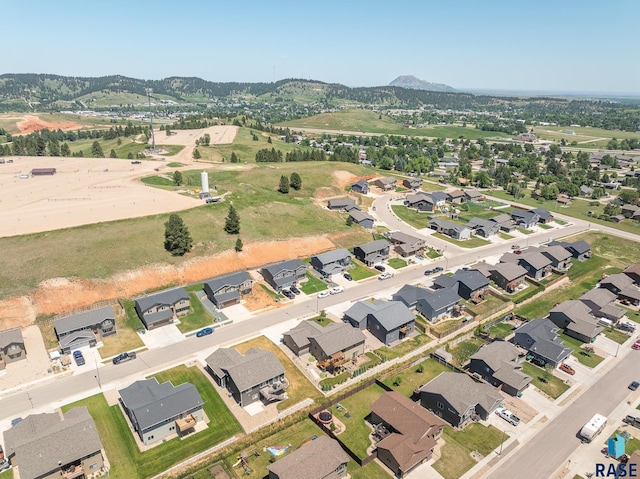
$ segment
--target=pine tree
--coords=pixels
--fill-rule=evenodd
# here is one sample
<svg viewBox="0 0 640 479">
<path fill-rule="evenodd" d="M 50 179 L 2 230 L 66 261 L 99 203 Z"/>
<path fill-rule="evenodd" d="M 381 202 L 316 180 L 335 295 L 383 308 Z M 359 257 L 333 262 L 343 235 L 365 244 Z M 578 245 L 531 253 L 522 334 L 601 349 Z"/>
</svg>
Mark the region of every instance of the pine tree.
<svg viewBox="0 0 640 479">
<path fill-rule="evenodd" d="M 286 175 L 282 175 L 280 179 L 280 181 L 278 191 L 284 194 L 288 194 L 289 192 L 289 180 L 287 176 Z"/>
<path fill-rule="evenodd" d="M 230 160 L 231 163 L 239 163 L 239 160 L 235 152 L 232 152 Z"/>
<path fill-rule="evenodd" d="M 173 181 L 176 186 L 180 186 L 181 185 L 183 181 L 183 177 L 181 172 L 179 171 L 175 171 L 173 174 Z"/>
<path fill-rule="evenodd" d="M 299 174 L 295 172 L 293 172 L 290 177 L 290 186 L 295 190 L 300 190 L 302 183 L 301 178 Z"/>
<path fill-rule="evenodd" d="M 168 221 L 165 224 L 165 239 L 164 246 L 166 250 L 170 252 L 172 256 L 182 256 L 191 250 L 193 241 L 188 229 L 179 215 L 175 214 L 171 214 Z"/>
<path fill-rule="evenodd" d="M 270 144 L 272 144 L 272 140 L 270 136 L 269 135 L 267 142 Z"/>
<path fill-rule="evenodd" d="M 116 151 L 113 149 L 111 149 L 110 154 L 110 158 L 118 158 Z"/>
<path fill-rule="evenodd" d="M 92 157 L 97 158 L 104 158 L 104 154 L 100 144 L 97 140 L 93 142 L 91 151 L 92 153 Z"/>
<path fill-rule="evenodd" d="M 352 226 L 354 223 L 354 221 L 352 217 L 350 216 L 348 216 L 346 220 L 346 225 L 348 226 Z"/>
<path fill-rule="evenodd" d="M 224 230 L 229 234 L 239 234 L 240 230 L 240 218 L 232 204 L 230 205 L 227 217 L 225 219 L 225 223 Z"/>
<path fill-rule="evenodd" d="M 239 237 L 236 241 L 235 246 L 235 251 L 237 252 L 241 252 L 243 248 L 243 243 L 241 239 Z"/>
<path fill-rule="evenodd" d="M 201 155 L 198 149 L 194 149 L 192 156 L 193 156 L 193 159 L 200 159 L 201 157 Z"/>
</svg>

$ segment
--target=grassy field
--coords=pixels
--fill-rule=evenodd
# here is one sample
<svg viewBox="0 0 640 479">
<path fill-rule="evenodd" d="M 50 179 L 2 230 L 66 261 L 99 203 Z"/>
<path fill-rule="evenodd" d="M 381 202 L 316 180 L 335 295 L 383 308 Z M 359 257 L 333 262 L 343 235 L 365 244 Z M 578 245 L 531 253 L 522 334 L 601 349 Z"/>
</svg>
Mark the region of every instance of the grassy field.
<svg viewBox="0 0 640 479">
<path fill-rule="evenodd" d="M 447 371 L 451 371 L 448 367 L 437 361 L 432 359 L 427 359 L 419 365 L 415 366 L 393 376 L 385 379 L 384 384 L 400 392 L 406 396 L 411 397 L 415 389 L 427 383 L 443 372 Z M 394 384 L 399 376 L 401 382 L 397 385 Z"/>
<path fill-rule="evenodd" d="M 407 264 L 406 260 L 399 258 L 390 258 L 387 263 L 391 267 L 395 269 L 399 269 L 403 268 L 407 266 Z"/>
<path fill-rule="evenodd" d="M 301 291 L 308 295 L 327 289 L 328 285 L 323 281 L 318 278 L 309 272 L 306 273 L 307 281 L 299 285 Z"/>
<path fill-rule="evenodd" d="M 286 391 L 289 398 L 278 403 L 277 408 L 281 411 L 286 409 L 298 403 L 307 398 L 314 400 L 318 400 L 321 396 L 320 392 L 315 388 L 298 368 L 293 363 L 280 348 L 264 336 L 261 336 L 234 346 L 239 352 L 243 354 L 248 350 L 254 347 L 274 352 L 274 353 L 285 369 L 285 376 L 288 380 L 290 384 Z"/>
<path fill-rule="evenodd" d="M 552 398 L 556 399 L 566 391 L 569 387 L 562 379 L 552 375 L 545 383 L 542 379 L 544 375 L 544 370 L 526 361 L 522 363 L 523 367 L 523 372 L 533 378 L 531 383 Z"/>
<path fill-rule="evenodd" d="M 419 213 L 414 210 L 402 205 L 391 205 L 391 209 L 396 216 L 406 223 L 417 229 L 421 229 L 427 227 L 429 222 L 429 217 L 427 213 Z"/>
<path fill-rule="evenodd" d="M 184 287 L 189 293 L 191 300 L 190 302 L 191 306 L 189 314 L 180 317 L 180 322 L 177 326 L 181 333 L 185 333 L 199 329 L 210 325 L 214 322 L 214 318 L 209 314 L 201 302 L 198 300 L 197 295 L 203 295 L 203 284 L 195 284 Z"/>
<path fill-rule="evenodd" d="M 376 350 L 377 353 L 385 357 L 387 360 L 402 356 L 431 341 L 429 336 L 422 334 L 418 334 L 418 335 L 402 342 L 391 347 L 384 346 Z"/>
<path fill-rule="evenodd" d="M 211 422 L 206 429 L 181 440 L 177 438 L 158 445 L 144 452 L 140 452 L 135 442 L 127 420 L 118 405 L 108 406 L 102 393 L 63 407 L 63 412 L 75 406 L 86 406 L 94 420 L 111 466 L 110 477 L 114 479 L 125 479 L 148 478 L 165 470 L 174 464 L 210 447 L 242 431 L 240 425 L 222 401 L 206 377 L 195 367 L 181 366 L 156 375 L 159 381 L 172 380 L 174 385 L 189 382 L 195 385 L 204 401 L 204 410 Z"/>
<path fill-rule="evenodd" d="M 433 233 L 434 237 L 444 240 L 450 243 L 454 244 L 463 248 L 474 248 L 483 246 L 491 244 L 490 242 L 479 237 L 473 236 L 469 239 L 460 241 L 452 238 L 446 235 L 439 233 Z"/>
<path fill-rule="evenodd" d="M 377 274 L 377 271 L 364 265 L 364 264 L 356 260 L 351 261 L 352 268 L 348 270 L 349 273 L 354 281 L 357 281 L 371 277 Z"/>
<path fill-rule="evenodd" d="M 0 238 L 0 247 L 3 252 L 3 267 L 0 272 L 0 298 L 29 292 L 45 279 L 60 277 L 106 278 L 117 272 L 145 265 L 160 263 L 176 265 L 200 256 L 233 249 L 237 237 L 223 232 L 224 219 L 228 211 L 228 203 L 196 207 L 179 213 L 193 236 L 194 250 L 183 257 L 174 257 L 164 250 L 164 224 L 170 215 L 164 214 L 126 220 L 115 221 L 29 235 Z M 317 188 L 325 187 L 337 192 L 331 173 L 336 168 L 358 174 L 364 170 L 357 165 L 328 163 L 321 164 L 281 164 L 276 172 L 269 166 L 259 166 L 247 171 L 211 171 L 210 175 L 223 190 L 234 192 L 227 198 L 233 201 L 241 220 L 241 236 L 245 246 L 256 241 L 271 241 L 290 238 L 292 234 L 299 236 L 338 233 L 342 247 L 358 244 L 371 237 L 361 228 L 351 229 L 337 215 L 317 207 L 312 199 Z M 300 191 L 285 196 L 275 190 L 281 174 L 288 174 L 295 171 L 301 174 L 303 185 Z M 193 170 L 182 175 L 199 178 L 199 171 Z M 108 255 L 97 254 L 107 251 Z"/>
<path fill-rule="evenodd" d="M 582 350 L 583 343 L 581 341 L 571 337 L 562 332 L 558 334 L 559 337 L 567 347 L 571 348 L 573 352 L 573 356 L 577 358 L 580 363 L 588 367 L 593 368 L 605 359 L 594 353 L 590 353 L 586 351 Z"/>
</svg>

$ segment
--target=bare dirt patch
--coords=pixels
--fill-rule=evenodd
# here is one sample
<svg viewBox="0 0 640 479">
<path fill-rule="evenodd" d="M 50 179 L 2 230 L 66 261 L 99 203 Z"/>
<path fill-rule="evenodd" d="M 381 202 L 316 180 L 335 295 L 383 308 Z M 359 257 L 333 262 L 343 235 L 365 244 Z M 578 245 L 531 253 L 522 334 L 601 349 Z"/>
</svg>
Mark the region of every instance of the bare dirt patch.
<svg viewBox="0 0 640 479">
<path fill-rule="evenodd" d="M 41 130 L 50 130 L 54 131 L 59 129 L 65 131 L 78 130 L 84 127 L 77 123 L 71 121 L 59 122 L 49 122 L 41 119 L 37 116 L 25 116 L 24 120 L 17 122 L 17 126 L 21 134 L 29 134 Z"/>
<path fill-rule="evenodd" d="M 244 297 L 245 305 L 246 309 L 253 312 L 263 310 L 269 308 L 279 307 L 283 305 L 283 303 L 278 303 L 259 285 L 255 285 L 252 294 Z"/>
</svg>

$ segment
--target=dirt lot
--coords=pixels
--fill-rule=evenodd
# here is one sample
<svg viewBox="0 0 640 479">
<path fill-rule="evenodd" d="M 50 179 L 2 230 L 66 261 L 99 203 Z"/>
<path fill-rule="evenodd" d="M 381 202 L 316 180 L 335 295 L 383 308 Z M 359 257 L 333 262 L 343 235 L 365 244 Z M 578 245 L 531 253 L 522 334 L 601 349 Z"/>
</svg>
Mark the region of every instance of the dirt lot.
<svg viewBox="0 0 640 479">
<path fill-rule="evenodd" d="M 22 120 L 17 122 L 16 125 L 21 134 L 29 134 L 39 130 L 50 130 L 54 131 L 59 129 L 64 131 L 77 130 L 83 128 L 83 125 L 71 121 L 61 122 L 49 122 L 41 119 L 37 116 L 33 115 L 26 115 Z"/>
</svg>

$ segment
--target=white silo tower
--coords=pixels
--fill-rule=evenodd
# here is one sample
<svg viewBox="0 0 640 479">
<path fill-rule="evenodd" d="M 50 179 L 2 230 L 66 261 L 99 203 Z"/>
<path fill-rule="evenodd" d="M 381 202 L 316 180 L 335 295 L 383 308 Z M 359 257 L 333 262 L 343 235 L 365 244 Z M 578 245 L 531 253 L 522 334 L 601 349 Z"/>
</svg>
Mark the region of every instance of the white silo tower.
<svg viewBox="0 0 640 479">
<path fill-rule="evenodd" d="M 201 192 L 204 193 L 208 194 L 210 190 L 209 189 L 209 185 L 208 174 L 206 171 L 202 171 L 201 174 Z"/>
</svg>

